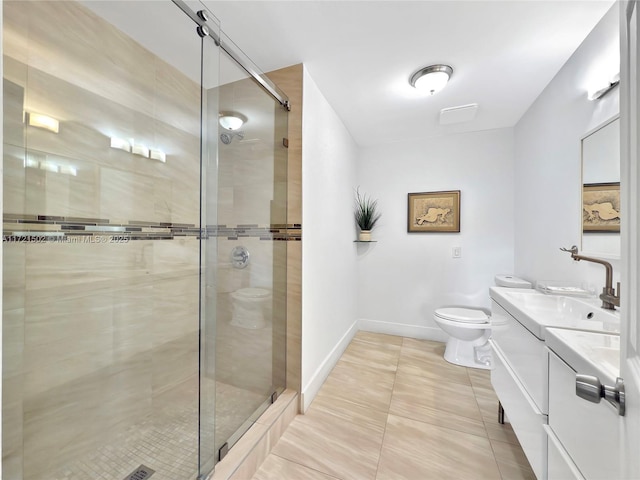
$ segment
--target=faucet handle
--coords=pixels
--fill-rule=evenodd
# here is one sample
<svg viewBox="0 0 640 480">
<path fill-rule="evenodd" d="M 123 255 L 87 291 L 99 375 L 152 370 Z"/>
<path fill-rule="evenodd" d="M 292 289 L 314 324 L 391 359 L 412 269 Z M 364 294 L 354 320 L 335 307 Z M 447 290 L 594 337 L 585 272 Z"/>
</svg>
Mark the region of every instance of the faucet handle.
<svg viewBox="0 0 640 480">
<path fill-rule="evenodd" d="M 569 249 L 560 247 L 560 250 L 565 252 L 569 252 L 573 254 L 577 254 L 578 252 L 578 247 L 575 245 L 574 245 L 569 248 Z"/>
</svg>

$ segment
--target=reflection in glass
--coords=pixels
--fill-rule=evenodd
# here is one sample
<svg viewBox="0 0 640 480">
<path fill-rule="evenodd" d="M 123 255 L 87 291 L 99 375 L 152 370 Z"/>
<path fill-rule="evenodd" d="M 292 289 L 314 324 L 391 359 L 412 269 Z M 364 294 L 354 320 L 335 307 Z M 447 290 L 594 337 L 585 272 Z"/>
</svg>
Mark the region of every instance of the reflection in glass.
<svg viewBox="0 0 640 480">
<path fill-rule="evenodd" d="M 582 251 L 595 255 L 614 257 L 620 257 L 620 237 L 619 233 L 620 217 L 620 136 L 619 117 L 609 120 L 584 137 L 581 142 L 582 150 L 582 182 L 583 186 L 582 211 Z"/>
<path fill-rule="evenodd" d="M 3 477 L 17 480 L 123 478 L 143 464 L 155 471 L 154 480 L 194 479 L 198 474 L 199 241 L 200 83 L 145 48 L 84 5 L 74 2 L 33 2 L 3 1 L 4 177 Z M 201 40 L 195 33 L 192 22 L 170 2 L 89 2 L 93 8 L 120 11 L 142 24 L 160 9 L 173 26 L 172 30 L 145 34 L 151 37 L 170 37 L 178 49 L 196 52 L 194 69 L 199 70 Z M 125 139 L 132 148 L 112 148 L 112 138 Z M 149 157 L 151 149 L 166 152 L 165 163 Z"/>
<path fill-rule="evenodd" d="M 217 90 L 220 112 L 231 113 L 243 119 L 243 125 L 232 131 L 216 120 L 207 127 L 219 135 L 217 184 L 209 183 L 207 195 L 217 188 L 217 226 L 225 231 L 218 235 L 216 261 L 218 277 L 215 296 L 216 316 L 215 367 L 216 375 L 216 449 L 222 448 L 225 443 L 231 447 L 268 405 L 272 394 L 283 390 L 285 383 L 286 242 L 284 236 L 286 225 L 286 193 L 287 151 L 283 144 L 287 129 L 287 112 L 233 61 L 222 55 L 220 78 L 227 80 Z"/>
<path fill-rule="evenodd" d="M 211 37 L 199 38 L 193 22 L 171 2 L 40 2 L 4 1 L 3 8 L 4 115 L 3 394 L 3 477 L 18 480 L 124 478 L 143 465 L 154 472 L 153 480 L 191 480 L 212 471 L 220 448 L 233 445 L 285 385 L 286 293 L 287 111 L 220 51 Z M 239 112 L 244 122 L 239 130 L 224 129 L 217 120 L 222 112 Z M 240 244 L 249 252 L 245 269 L 233 269 L 229 253 Z M 140 29 L 151 18 L 158 22 L 153 29 Z M 219 27 L 209 20 L 210 30 L 220 35 Z"/>
</svg>

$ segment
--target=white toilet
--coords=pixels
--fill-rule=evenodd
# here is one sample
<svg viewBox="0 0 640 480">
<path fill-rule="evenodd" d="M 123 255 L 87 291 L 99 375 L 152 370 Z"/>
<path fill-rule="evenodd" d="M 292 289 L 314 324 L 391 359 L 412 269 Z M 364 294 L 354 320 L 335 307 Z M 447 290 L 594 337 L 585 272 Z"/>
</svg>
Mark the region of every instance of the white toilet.
<svg viewBox="0 0 640 480">
<path fill-rule="evenodd" d="M 230 294 L 232 305 L 232 316 L 231 325 L 243 328 L 252 329 L 259 329 L 265 327 L 270 320 L 271 304 L 271 291 L 263 288 L 242 288 Z"/>
<path fill-rule="evenodd" d="M 469 367 L 484 369 L 490 369 L 492 365 L 491 352 L 487 342 L 491 334 L 490 316 L 480 309 L 456 307 L 448 307 L 435 310 L 434 315 L 434 320 L 449 336 L 444 355 L 445 360 L 453 364 Z M 496 275 L 495 282 L 497 286 L 516 288 L 531 288 L 531 283 L 511 275 Z"/>
</svg>

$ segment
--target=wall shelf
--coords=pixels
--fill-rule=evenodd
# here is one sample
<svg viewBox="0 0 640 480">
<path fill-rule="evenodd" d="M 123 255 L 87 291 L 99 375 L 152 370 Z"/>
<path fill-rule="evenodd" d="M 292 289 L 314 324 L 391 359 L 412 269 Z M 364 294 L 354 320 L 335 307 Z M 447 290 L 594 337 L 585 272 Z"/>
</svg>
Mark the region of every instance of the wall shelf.
<svg viewBox="0 0 640 480">
<path fill-rule="evenodd" d="M 364 240 L 366 241 L 359 240 L 355 240 L 354 243 L 374 243 L 378 242 L 374 240 Z"/>
</svg>

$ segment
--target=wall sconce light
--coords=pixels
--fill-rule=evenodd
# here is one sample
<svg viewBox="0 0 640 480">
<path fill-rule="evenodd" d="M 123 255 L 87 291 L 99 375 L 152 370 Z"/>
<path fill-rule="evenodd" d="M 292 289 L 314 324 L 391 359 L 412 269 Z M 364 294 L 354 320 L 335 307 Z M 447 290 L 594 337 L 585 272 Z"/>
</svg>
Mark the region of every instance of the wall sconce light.
<svg viewBox="0 0 640 480">
<path fill-rule="evenodd" d="M 149 158 L 149 148 L 143 145 L 139 144 L 133 144 L 132 147 L 131 152 L 134 154 L 145 157 Z"/>
<path fill-rule="evenodd" d="M 122 139 L 114 137 L 110 137 L 110 144 L 111 148 L 114 148 L 123 150 L 127 152 L 131 152 L 131 145 L 129 141 L 127 140 Z"/>
<path fill-rule="evenodd" d="M 588 100 L 592 101 L 600 98 L 606 94 L 619 84 L 620 80 L 620 75 L 618 72 L 608 83 L 604 85 L 599 88 L 592 90 L 588 91 Z"/>
<path fill-rule="evenodd" d="M 232 131 L 240 129 L 244 123 L 244 119 L 243 119 L 236 115 L 224 115 L 219 118 L 219 123 L 224 129 Z"/>
<path fill-rule="evenodd" d="M 76 167 L 64 165 L 60 165 L 59 167 L 59 171 L 60 173 L 69 175 L 73 176 L 77 176 L 77 171 Z"/>
<path fill-rule="evenodd" d="M 159 161 L 166 164 L 166 154 L 162 151 L 158 149 L 151 149 L 141 144 L 135 144 L 134 139 L 126 140 L 115 137 L 110 137 L 110 147 L 118 149 L 137 155 Z"/>
<path fill-rule="evenodd" d="M 426 91 L 431 95 L 433 95 L 443 89 L 447 84 L 453 72 L 452 66 L 439 64 L 425 67 L 412 74 L 409 80 L 410 85 L 419 90 Z"/>
<path fill-rule="evenodd" d="M 39 161 L 30 157 L 28 155 L 24 162 L 24 167 L 27 168 L 35 168 L 35 169 L 39 168 Z"/>
<path fill-rule="evenodd" d="M 48 130 L 54 133 L 59 133 L 59 121 L 52 117 L 46 115 L 30 112 L 26 112 L 27 125 Z"/>
<path fill-rule="evenodd" d="M 40 169 L 48 172 L 59 173 L 72 176 L 77 176 L 77 167 L 70 165 L 57 163 L 57 161 L 52 161 L 47 155 L 39 154 L 27 153 L 24 163 L 24 168 Z"/>
<path fill-rule="evenodd" d="M 39 165 L 39 168 L 43 170 L 56 173 L 59 172 L 59 167 L 58 165 L 51 162 L 45 161 L 41 161 Z"/>
<path fill-rule="evenodd" d="M 163 163 L 166 163 L 166 155 L 163 151 L 159 150 L 151 149 L 150 152 L 150 157 L 151 159 L 159 161 Z"/>
</svg>

